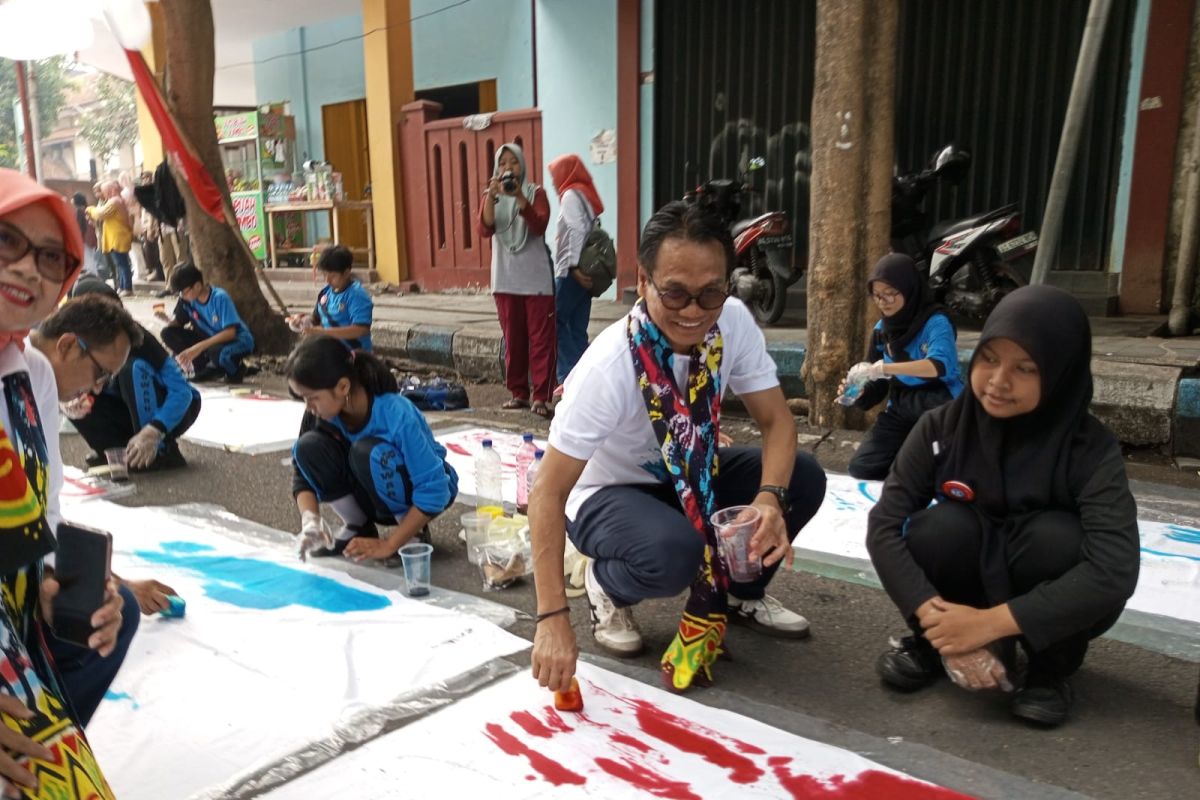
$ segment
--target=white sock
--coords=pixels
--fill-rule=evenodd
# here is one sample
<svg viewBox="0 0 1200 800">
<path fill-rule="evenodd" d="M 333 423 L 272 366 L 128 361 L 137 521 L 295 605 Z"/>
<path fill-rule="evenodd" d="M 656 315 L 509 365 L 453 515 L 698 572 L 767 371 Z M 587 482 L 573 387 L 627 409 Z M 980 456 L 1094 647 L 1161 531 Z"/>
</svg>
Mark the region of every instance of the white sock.
<svg viewBox="0 0 1200 800">
<path fill-rule="evenodd" d="M 335 535 L 339 541 L 349 540 L 356 535 L 356 529 L 368 521 L 365 513 L 358 504 L 353 495 L 348 495 L 328 503 L 343 521 L 343 526 Z"/>
</svg>

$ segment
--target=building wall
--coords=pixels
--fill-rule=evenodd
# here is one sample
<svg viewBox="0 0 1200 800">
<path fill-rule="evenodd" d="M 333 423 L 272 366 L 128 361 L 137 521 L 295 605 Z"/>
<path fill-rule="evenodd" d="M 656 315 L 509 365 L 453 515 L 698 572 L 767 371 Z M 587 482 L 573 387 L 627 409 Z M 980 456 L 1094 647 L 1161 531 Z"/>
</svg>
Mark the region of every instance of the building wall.
<svg viewBox="0 0 1200 800">
<path fill-rule="evenodd" d="M 527 0 L 475 0 L 464 5 L 447 8 L 446 0 L 410 0 L 413 19 L 413 66 L 414 88 L 419 90 L 492 79 L 497 81 L 498 111 L 526 108 L 533 106 L 533 75 L 531 5 Z"/>
<path fill-rule="evenodd" d="M 548 163 L 556 156 L 568 153 L 579 155 L 592 175 L 595 186 L 606 207 L 602 222 L 619 248 L 622 244 L 617 240 L 617 166 L 615 161 L 605 164 L 593 164 L 588 144 L 604 129 L 615 133 L 617 125 L 616 52 L 616 4 L 609 2 L 578 3 L 573 0 L 537 0 L 538 99 L 543 121 L 543 162 Z M 557 217 L 558 195 L 547 186 L 551 202 L 552 220 Z M 553 224 L 546 238 L 553 250 Z M 550 183 L 549 174 L 543 174 L 543 182 Z"/>
</svg>

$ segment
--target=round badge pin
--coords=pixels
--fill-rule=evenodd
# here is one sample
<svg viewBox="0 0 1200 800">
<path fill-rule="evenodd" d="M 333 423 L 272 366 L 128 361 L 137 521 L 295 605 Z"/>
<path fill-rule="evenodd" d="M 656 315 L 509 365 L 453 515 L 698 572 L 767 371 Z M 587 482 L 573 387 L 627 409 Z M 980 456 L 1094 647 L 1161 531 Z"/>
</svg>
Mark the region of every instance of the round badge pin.
<svg viewBox="0 0 1200 800">
<path fill-rule="evenodd" d="M 960 481 L 954 480 L 948 480 L 943 483 L 942 488 L 944 494 L 950 497 L 963 502 L 972 502 L 975 496 L 973 491 L 969 485 Z"/>
</svg>

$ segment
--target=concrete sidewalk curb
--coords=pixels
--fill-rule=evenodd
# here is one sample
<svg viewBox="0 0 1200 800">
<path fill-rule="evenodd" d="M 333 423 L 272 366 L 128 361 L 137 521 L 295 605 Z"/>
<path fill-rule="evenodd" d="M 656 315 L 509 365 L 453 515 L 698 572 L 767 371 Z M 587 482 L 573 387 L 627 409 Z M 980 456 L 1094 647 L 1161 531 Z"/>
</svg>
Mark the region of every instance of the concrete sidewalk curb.
<svg viewBox="0 0 1200 800">
<path fill-rule="evenodd" d="M 1092 362 L 1095 389 L 1092 410 L 1125 444 L 1136 446 L 1169 446 L 1174 454 L 1200 456 L 1200 378 L 1185 377 L 1181 368 L 1096 358 Z M 373 325 L 374 346 L 380 353 L 441 369 L 451 369 L 468 379 L 503 380 L 503 342 L 498 331 L 474 328 L 384 321 Z M 778 367 L 782 387 L 789 397 L 804 397 L 804 386 L 799 374 L 806 354 L 806 345 L 798 342 L 768 342 L 768 351 Z M 964 373 L 974 349 L 960 347 L 959 357 Z"/>
</svg>

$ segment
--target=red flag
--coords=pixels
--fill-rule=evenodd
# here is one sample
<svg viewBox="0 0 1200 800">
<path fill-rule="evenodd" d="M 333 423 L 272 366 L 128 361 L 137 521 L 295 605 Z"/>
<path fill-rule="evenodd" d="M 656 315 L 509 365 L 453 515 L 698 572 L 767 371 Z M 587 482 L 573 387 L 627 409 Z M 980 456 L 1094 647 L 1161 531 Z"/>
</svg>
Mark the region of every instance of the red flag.
<svg viewBox="0 0 1200 800">
<path fill-rule="evenodd" d="M 172 119 L 158 84 L 140 52 L 126 49 L 125 52 L 131 67 L 137 86 L 162 138 L 165 149 L 176 156 L 186 176 L 188 184 L 201 207 L 216 220 L 225 222 L 222 193 L 202 164 L 187 145 Z"/>
</svg>

